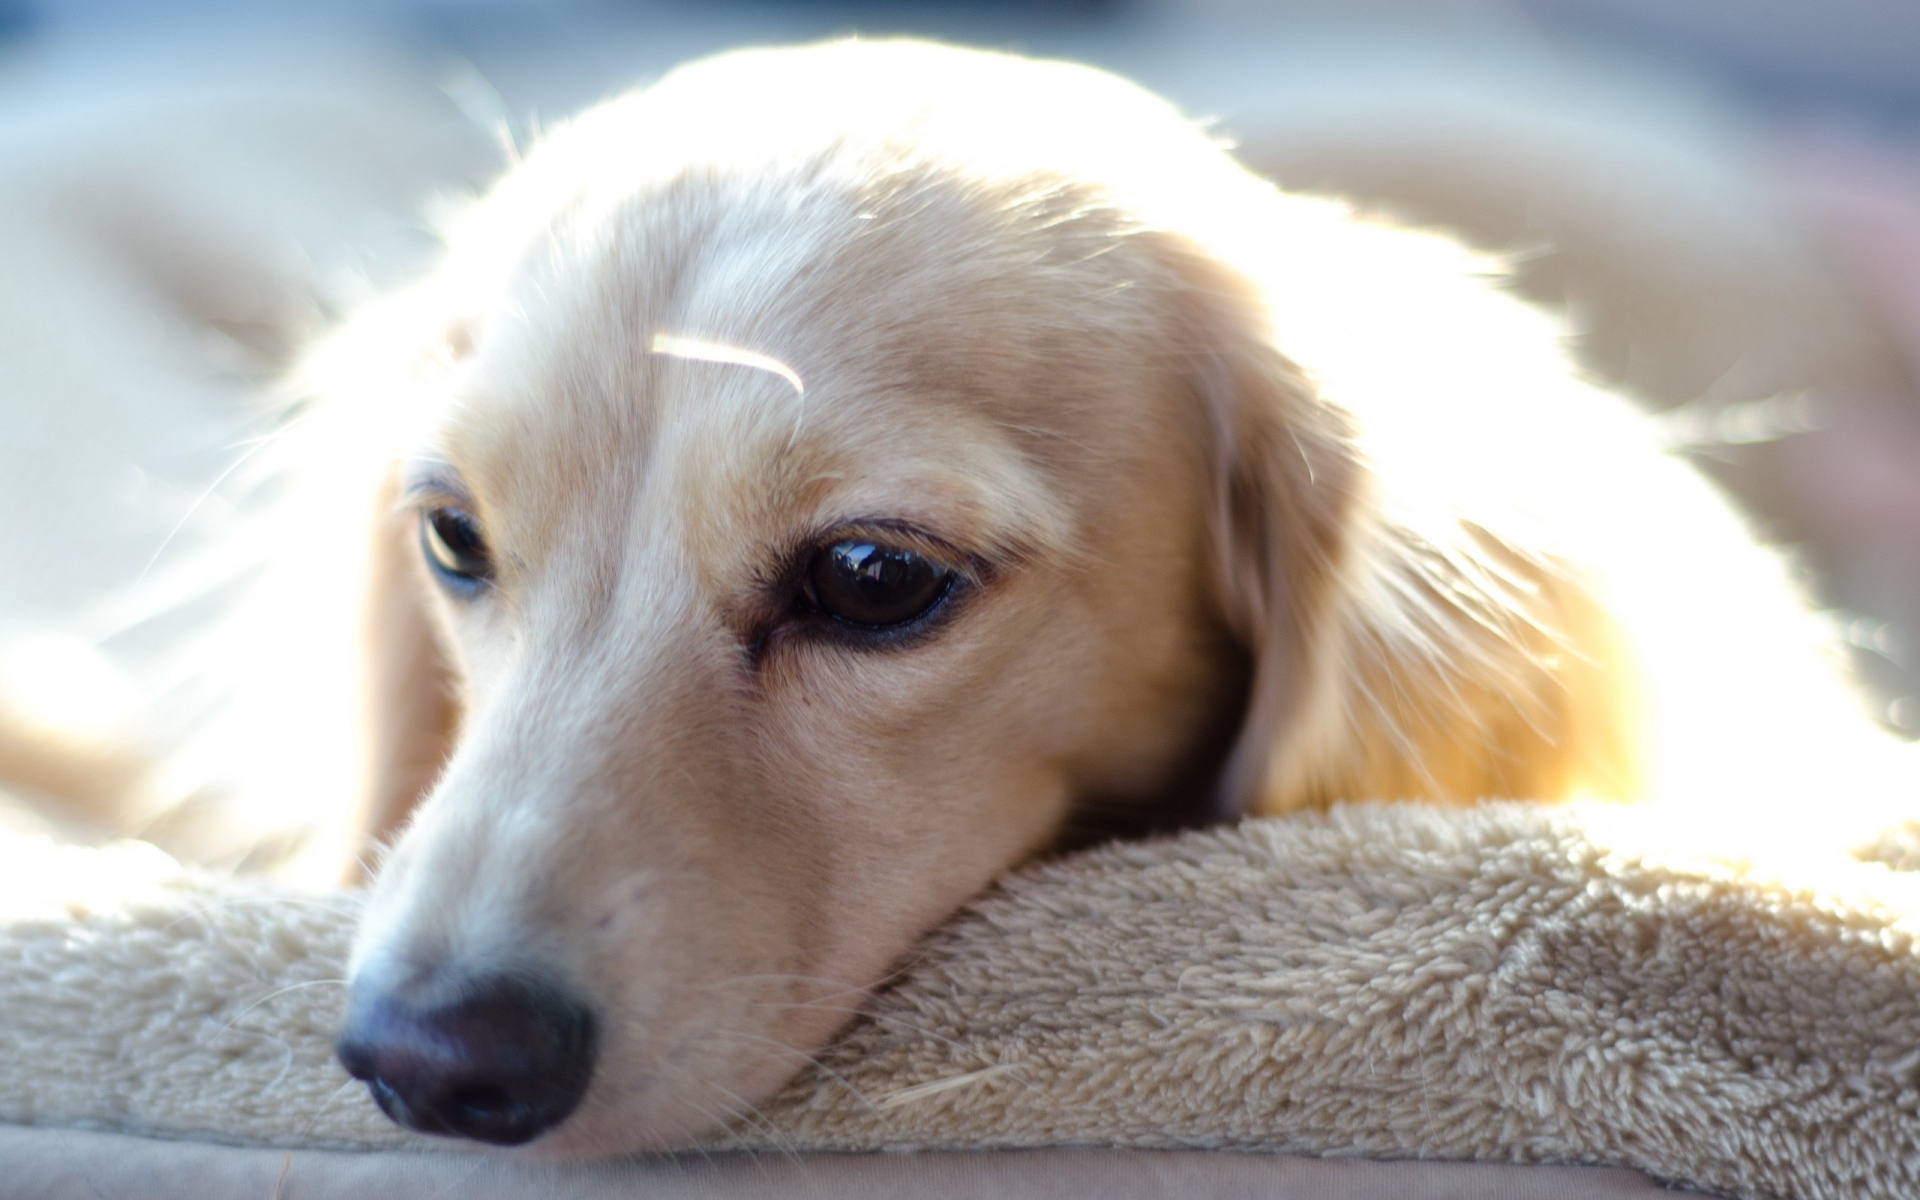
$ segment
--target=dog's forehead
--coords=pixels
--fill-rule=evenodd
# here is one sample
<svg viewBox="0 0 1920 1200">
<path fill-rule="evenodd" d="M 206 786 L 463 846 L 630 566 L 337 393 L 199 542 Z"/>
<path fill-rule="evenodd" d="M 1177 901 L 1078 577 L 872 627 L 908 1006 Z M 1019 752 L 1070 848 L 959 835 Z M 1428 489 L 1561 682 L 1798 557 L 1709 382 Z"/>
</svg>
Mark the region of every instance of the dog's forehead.
<svg viewBox="0 0 1920 1200">
<path fill-rule="evenodd" d="M 1127 426 L 1129 398 L 1143 395 L 1139 273 L 1097 227 L 1081 230 L 1019 206 L 1068 205 L 1070 197 L 1000 198 L 940 177 L 834 179 L 818 167 L 786 176 L 685 177 L 579 220 L 557 220 L 495 312 L 445 433 L 451 456 L 516 518 L 641 499 L 703 531 L 867 516 L 904 516 L 964 541 L 981 537 L 1038 549 L 1071 539 L 1074 463 Z"/>
</svg>

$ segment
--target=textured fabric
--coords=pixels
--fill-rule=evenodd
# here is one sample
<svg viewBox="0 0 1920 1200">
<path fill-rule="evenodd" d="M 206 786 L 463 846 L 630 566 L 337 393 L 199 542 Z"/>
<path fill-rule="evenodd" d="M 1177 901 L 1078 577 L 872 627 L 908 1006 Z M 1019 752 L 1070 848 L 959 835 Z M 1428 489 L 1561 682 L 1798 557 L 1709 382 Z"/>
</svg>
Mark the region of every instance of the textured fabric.
<svg viewBox="0 0 1920 1200">
<path fill-rule="evenodd" d="M 1734 868 L 1633 851 L 1620 826 L 1592 813 L 1495 804 L 1461 812 L 1372 805 L 1103 850 L 1022 871 L 933 936 L 891 991 L 808 1073 L 733 1131 L 731 1145 L 765 1151 L 1028 1147 L 1238 1148 L 1318 1154 L 1614 1164 L 1740 1196 L 1891 1197 L 1920 1193 L 1920 970 L 1911 932 L 1920 879 L 1879 865 L 1822 860 L 1817 887 L 1769 883 Z M 71 851 L 14 842 L 0 857 L 9 920 L 0 931 L 0 1118 L 17 1123 L 92 1126 L 276 1146 L 392 1147 L 427 1144 L 390 1126 L 330 1060 L 328 1038 L 341 1009 L 340 963 L 354 913 L 351 898 L 299 897 L 171 875 L 155 854 Z"/>
<path fill-rule="evenodd" d="M 897 1155 L 697 1155 L 586 1165 L 524 1165 L 493 1158 L 456 1160 L 402 1151 L 373 1154 L 252 1149 L 142 1139 L 101 1133 L 0 1127 L 0 1161 L 6 1164 L 5 1194 L 12 1200 L 362 1200 L 380 1197 L 434 1196 L 471 1200 L 608 1200 L 638 1196 L 659 1200 L 1049 1200 L 1062 1196 L 1116 1200 L 1646 1200 L 1661 1190 L 1643 1175 L 1600 1169 L 1396 1162 L 1197 1152 L 1051 1151 Z"/>
</svg>

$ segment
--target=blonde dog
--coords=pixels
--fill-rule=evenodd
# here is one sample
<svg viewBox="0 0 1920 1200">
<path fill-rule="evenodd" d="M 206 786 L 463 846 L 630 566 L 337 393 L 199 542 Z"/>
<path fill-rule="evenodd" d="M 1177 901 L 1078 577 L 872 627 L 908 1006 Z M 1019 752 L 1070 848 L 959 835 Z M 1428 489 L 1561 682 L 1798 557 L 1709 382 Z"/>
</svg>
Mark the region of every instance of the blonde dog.
<svg viewBox="0 0 1920 1200">
<path fill-rule="evenodd" d="M 1493 265 L 1439 238 L 1364 224 L 1335 204 L 1280 195 L 1157 98 L 1093 69 L 915 44 L 848 43 L 734 54 L 689 67 L 558 129 L 474 211 L 438 275 L 357 321 L 321 359 L 329 390 L 358 398 L 388 471 L 375 572 L 375 829 L 400 834 L 376 879 L 356 947 L 341 1060 L 395 1119 L 416 1129 L 575 1155 L 668 1146 L 743 1114 L 803 1064 L 923 933 L 1023 858 L 1111 830 L 1148 830 L 1367 799 L 1686 798 L 1749 812 L 1880 787 L 1890 752 L 1857 713 L 1776 561 L 1628 405 L 1577 378 L 1552 320 L 1501 293 Z"/>
</svg>

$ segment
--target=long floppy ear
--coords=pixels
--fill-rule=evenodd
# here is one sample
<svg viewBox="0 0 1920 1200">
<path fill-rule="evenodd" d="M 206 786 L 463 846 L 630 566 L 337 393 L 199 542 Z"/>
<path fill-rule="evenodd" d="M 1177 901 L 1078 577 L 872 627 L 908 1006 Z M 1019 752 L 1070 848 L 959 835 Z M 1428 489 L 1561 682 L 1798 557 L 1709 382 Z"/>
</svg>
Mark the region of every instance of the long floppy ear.
<svg viewBox="0 0 1920 1200">
<path fill-rule="evenodd" d="M 1272 789 L 1275 764 L 1303 725 L 1321 674 L 1337 654 L 1338 610 L 1365 473 L 1355 455 L 1352 423 L 1345 413 L 1317 398 L 1310 379 L 1274 346 L 1249 285 L 1210 265 L 1188 266 L 1202 273 L 1204 304 L 1194 385 L 1210 426 L 1213 492 L 1210 516 L 1216 589 L 1229 632 L 1249 651 L 1253 665 L 1246 711 L 1215 788 L 1214 816 L 1228 819 L 1270 807 L 1263 799 Z"/>
<path fill-rule="evenodd" d="M 461 322 L 449 319 L 443 286 L 431 280 L 369 306 L 313 350 L 295 379 L 314 411 L 309 456 L 324 467 L 318 493 L 326 501 L 307 515 L 312 520 L 356 522 L 360 531 L 358 634 L 352 673 L 360 707 L 358 800 L 348 832 L 352 854 L 346 870 L 349 883 L 363 880 L 370 867 L 368 852 L 391 840 L 439 774 L 451 751 L 459 716 L 457 676 L 431 612 L 413 517 L 400 508 L 400 459 L 419 407 L 470 345 Z"/>
<path fill-rule="evenodd" d="M 459 718 L 453 671 L 428 608 L 413 523 L 398 511 L 398 468 L 389 471 L 376 493 L 371 520 L 363 620 L 361 683 L 364 709 L 361 805 L 356 831 L 361 851 L 390 841 L 437 778 L 451 750 Z"/>
<path fill-rule="evenodd" d="M 1254 657 L 1253 679 L 1245 717 L 1217 785 L 1213 814 L 1221 819 L 1370 799 L 1468 802 L 1490 798 L 1630 797 L 1638 788 L 1635 669 L 1612 618 L 1577 568 L 1468 518 L 1433 521 L 1418 531 L 1394 520 L 1385 485 L 1365 462 L 1354 418 L 1316 393 L 1312 379 L 1273 346 L 1250 285 L 1215 266 L 1200 292 L 1209 311 L 1197 340 L 1206 347 L 1197 387 L 1214 429 L 1216 589 L 1228 629 Z"/>
</svg>

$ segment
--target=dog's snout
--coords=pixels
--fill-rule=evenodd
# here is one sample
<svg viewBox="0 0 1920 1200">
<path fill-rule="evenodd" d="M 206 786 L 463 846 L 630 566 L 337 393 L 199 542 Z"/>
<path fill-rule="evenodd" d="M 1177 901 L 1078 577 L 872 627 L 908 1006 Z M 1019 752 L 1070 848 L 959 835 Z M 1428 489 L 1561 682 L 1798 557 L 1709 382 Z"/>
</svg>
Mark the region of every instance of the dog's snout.
<svg viewBox="0 0 1920 1200">
<path fill-rule="evenodd" d="M 457 1136 L 500 1145 L 522 1144 L 557 1126 L 579 1105 L 592 1076 L 596 1051 L 596 1024 L 589 1009 L 562 989 L 501 975 L 464 986 L 442 1003 L 414 999 L 428 988 L 396 993 L 356 987 L 346 1024 L 336 1042 L 336 1056 L 351 1076 L 364 1081 L 381 1109 L 398 1124 L 426 1133 Z"/>
</svg>

